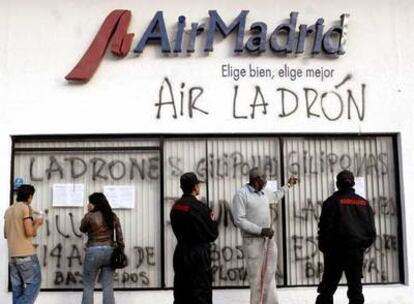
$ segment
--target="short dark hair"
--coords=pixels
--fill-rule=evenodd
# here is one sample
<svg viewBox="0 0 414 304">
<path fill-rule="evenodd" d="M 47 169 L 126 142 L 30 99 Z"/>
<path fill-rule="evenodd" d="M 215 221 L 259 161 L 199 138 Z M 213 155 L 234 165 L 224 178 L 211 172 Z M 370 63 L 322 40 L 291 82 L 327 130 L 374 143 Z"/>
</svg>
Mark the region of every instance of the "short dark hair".
<svg viewBox="0 0 414 304">
<path fill-rule="evenodd" d="M 347 170 L 343 170 L 337 175 L 336 179 L 337 179 L 336 183 L 337 187 L 339 190 L 343 189 L 347 189 L 352 188 L 355 184 L 354 176 L 352 172 Z"/>
<path fill-rule="evenodd" d="M 195 173 L 192 172 L 188 172 L 181 175 L 180 180 L 180 186 L 184 194 L 191 194 L 195 186 L 201 182 L 198 178 Z"/>
<path fill-rule="evenodd" d="M 27 202 L 30 196 L 33 196 L 35 192 L 35 189 L 33 185 L 27 184 L 22 184 L 17 190 L 17 196 L 16 201 L 21 202 Z"/>
</svg>

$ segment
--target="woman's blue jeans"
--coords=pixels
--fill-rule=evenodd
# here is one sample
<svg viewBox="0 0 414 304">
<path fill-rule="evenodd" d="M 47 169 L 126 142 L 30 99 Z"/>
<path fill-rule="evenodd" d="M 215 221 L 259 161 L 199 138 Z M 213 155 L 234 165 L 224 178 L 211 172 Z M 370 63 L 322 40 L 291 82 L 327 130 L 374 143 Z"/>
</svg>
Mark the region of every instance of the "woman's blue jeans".
<svg viewBox="0 0 414 304">
<path fill-rule="evenodd" d="M 109 246 L 91 246 L 86 248 L 86 252 L 85 257 L 83 271 L 83 291 L 82 304 L 93 304 L 93 295 L 96 278 L 100 270 L 100 279 L 103 291 L 103 304 L 115 304 L 113 289 L 113 277 L 114 271 L 111 267 L 110 262 L 111 255 L 113 251 L 113 247 Z"/>
</svg>

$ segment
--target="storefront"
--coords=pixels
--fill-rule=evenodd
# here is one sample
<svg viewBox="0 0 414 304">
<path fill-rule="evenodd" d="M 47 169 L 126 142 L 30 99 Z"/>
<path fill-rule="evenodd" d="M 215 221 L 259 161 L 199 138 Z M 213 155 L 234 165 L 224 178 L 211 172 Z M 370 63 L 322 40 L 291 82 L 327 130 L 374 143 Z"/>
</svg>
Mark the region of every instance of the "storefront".
<svg viewBox="0 0 414 304">
<path fill-rule="evenodd" d="M 114 279 L 119 301 L 171 303 L 173 277 L 172 258 L 175 242 L 169 221 L 169 211 L 174 200 L 180 196 L 179 175 L 191 170 L 204 180 L 201 197 L 213 210 L 219 222 L 219 238 L 212 246 L 215 303 L 248 302 L 247 278 L 240 233 L 234 224 L 230 209 L 233 195 L 247 180 L 249 168 L 262 167 L 271 181 L 281 185 L 292 175 L 299 176 L 300 184 L 271 212 L 279 249 L 277 279 L 283 303 L 313 303 L 323 270 L 323 259 L 317 248 L 317 226 L 322 203 L 335 189 L 335 176 L 342 169 L 352 170 L 357 178 L 357 192 L 369 200 L 374 209 L 378 238 L 365 256 L 363 273 L 367 301 L 375 303 L 409 303 L 414 292 L 410 277 L 414 272 L 410 255 L 413 250 L 411 219 L 414 211 L 409 203 L 414 197 L 409 184 L 414 177 L 412 122 L 414 107 L 410 102 L 413 93 L 409 73 L 412 67 L 409 17 L 414 7 L 408 0 L 395 6 L 385 1 L 315 2 L 267 1 L 223 3 L 163 2 L 139 4 L 133 1 L 117 3 L 70 3 L 44 0 L 35 4 L 22 1 L 6 1 L 0 5 L 0 38 L 7 43 L 0 45 L 2 100 L 0 107 L 0 155 L 4 169 L 0 174 L 2 199 L 1 212 L 13 201 L 13 189 L 21 183 L 32 183 L 36 188 L 35 209 L 44 211 L 46 222 L 35 241 L 43 275 L 40 303 L 80 302 L 85 237 L 79 230 L 80 221 L 86 210 L 87 195 L 96 191 L 105 192 L 121 220 L 130 262 L 128 267 L 117 272 Z M 0 273 L 4 297 L 8 297 L 7 244 L 2 242 Z M 345 289 L 340 289 L 337 296 L 345 301 Z"/>
</svg>

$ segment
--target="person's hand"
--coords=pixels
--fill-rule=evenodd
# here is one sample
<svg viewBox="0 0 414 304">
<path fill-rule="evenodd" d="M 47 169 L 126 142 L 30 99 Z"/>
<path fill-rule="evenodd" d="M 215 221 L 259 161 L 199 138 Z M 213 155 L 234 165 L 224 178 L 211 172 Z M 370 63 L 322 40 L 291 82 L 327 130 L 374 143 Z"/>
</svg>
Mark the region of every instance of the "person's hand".
<svg viewBox="0 0 414 304">
<path fill-rule="evenodd" d="M 272 238 L 274 234 L 274 233 L 273 229 L 269 228 L 262 228 L 261 232 L 261 236 Z"/>
<path fill-rule="evenodd" d="M 95 206 L 93 204 L 89 203 L 88 202 L 87 208 L 88 212 L 92 212 L 95 208 Z"/>
<path fill-rule="evenodd" d="M 298 183 L 299 181 L 300 180 L 296 177 L 293 176 L 289 177 L 287 184 L 288 184 L 288 187 L 290 187 Z"/>
<path fill-rule="evenodd" d="M 34 224 L 37 226 L 39 226 L 43 225 L 44 221 L 44 219 L 42 218 L 37 218 L 34 220 Z"/>
</svg>

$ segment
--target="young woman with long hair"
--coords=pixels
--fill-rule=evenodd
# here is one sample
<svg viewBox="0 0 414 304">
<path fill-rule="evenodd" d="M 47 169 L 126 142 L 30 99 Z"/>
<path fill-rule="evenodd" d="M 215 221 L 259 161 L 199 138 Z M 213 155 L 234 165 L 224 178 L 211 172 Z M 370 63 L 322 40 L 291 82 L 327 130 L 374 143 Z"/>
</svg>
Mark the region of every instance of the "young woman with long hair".
<svg viewBox="0 0 414 304">
<path fill-rule="evenodd" d="M 81 221 L 80 231 L 87 234 L 88 238 L 84 262 L 83 273 L 83 291 L 82 304 L 93 304 L 93 295 L 96 278 L 100 270 L 100 279 L 103 291 L 103 304 L 111 304 L 115 303 L 113 288 L 113 275 L 114 271 L 110 263 L 112 253 L 114 244 L 114 235 L 116 235 L 116 241 L 118 246 L 124 248 L 123 236 L 119 220 L 113 211 L 107 199 L 104 194 L 95 192 L 89 196 L 88 212 Z"/>
</svg>

